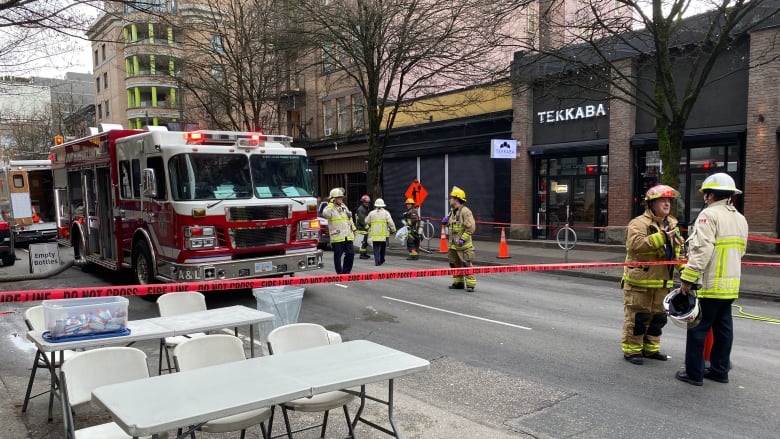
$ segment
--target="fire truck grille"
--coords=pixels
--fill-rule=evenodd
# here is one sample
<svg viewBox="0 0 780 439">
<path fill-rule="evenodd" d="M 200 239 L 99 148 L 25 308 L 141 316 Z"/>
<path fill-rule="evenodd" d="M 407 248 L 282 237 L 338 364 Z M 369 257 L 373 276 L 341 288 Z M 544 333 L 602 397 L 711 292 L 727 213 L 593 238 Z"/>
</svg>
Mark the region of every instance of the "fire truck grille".
<svg viewBox="0 0 780 439">
<path fill-rule="evenodd" d="M 284 219 L 289 217 L 289 205 L 272 205 L 270 206 L 238 206 L 230 207 L 227 212 L 227 221 L 248 221 L 261 220 Z"/>
<path fill-rule="evenodd" d="M 257 228 L 236 228 L 230 229 L 231 240 L 234 248 L 247 248 L 271 245 L 287 244 L 287 226 L 279 226 L 281 227 Z"/>
</svg>

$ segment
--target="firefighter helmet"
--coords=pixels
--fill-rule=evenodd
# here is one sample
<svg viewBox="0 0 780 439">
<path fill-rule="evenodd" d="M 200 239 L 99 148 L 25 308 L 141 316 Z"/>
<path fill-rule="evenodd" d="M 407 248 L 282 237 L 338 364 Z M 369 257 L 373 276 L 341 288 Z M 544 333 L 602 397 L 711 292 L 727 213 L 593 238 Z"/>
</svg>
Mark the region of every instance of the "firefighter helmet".
<svg viewBox="0 0 780 439">
<path fill-rule="evenodd" d="M 335 188 L 330 191 L 329 198 L 335 198 L 344 197 L 344 191 L 340 188 Z"/>
<path fill-rule="evenodd" d="M 700 307 L 698 299 L 693 293 L 685 294 L 681 294 L 679 288 L 674 288 L 670 293 L 666 295 L 663 301 L 664 308 L 674 324 L 683 328 L 688 329 L 696 327 L 701 321 L 701 316 Z"/>
<path fill-rule="evenodd" d="M 466 194 L 464 190 L 456 186 L 453 186 L 450 196 L 458 199 L 462 201 L 462 202 L 466 202 Z"/>
<path fill-rule="evenodd" d="M 361 202 L 370 202 L 371 200 L 369 195 L 365 194 L 361 197 Z"/>
<path fill-rule="evenodd" d="M 737 189 L 734 181 L 732 177 L 725 173 L 717 173 L 707 177 L 702 184 L 700 190 L 702 192 L 706 190 L 713 190 L 727 192 L 731 192 L 735 194 L 742 194 L 741 190 Z"/>
<path fill-rule="evenodd" d="M 645 196 L 645 201 L 651 201 L 656 199 L 665 198 L 679 198 L 680 194 L 676 189 L 666 185 L 660 184 L 650 188 L 647 192 Z"/>
<path fill-rule="evenodd" d="M 405 204 L 416 204 L 414 199 L 410 197 L 406 199 Z"/>
<path fill-rule="evenodd" d="M 387 206 L 382 198 L 377 198 L 374 203 L 374 206 L 379 208 L 383 208 Z"/>
</svg>

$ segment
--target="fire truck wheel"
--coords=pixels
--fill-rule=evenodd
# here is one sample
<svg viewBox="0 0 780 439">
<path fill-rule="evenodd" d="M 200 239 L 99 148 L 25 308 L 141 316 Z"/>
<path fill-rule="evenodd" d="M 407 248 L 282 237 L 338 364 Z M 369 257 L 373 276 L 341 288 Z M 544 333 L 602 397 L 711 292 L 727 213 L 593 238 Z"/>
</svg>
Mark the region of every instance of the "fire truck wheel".
<svg viewBox="0 0 780 439">
<path fill-rule="evenodd" d="M 3 256 L 2 259 L 3 266 L 10 266 L 14 265 L 16 261 L 16 257 L 15 254 L 10 254 L 12 255 Z"/>
<path fill-rule="evenodd" d="M 146 242 L 140 240 L 135 246 L 133 253 L 133 269 L 136 283 L 141 285 L 155 283 L 152 262 L 151 253 Z"/>
</svg>

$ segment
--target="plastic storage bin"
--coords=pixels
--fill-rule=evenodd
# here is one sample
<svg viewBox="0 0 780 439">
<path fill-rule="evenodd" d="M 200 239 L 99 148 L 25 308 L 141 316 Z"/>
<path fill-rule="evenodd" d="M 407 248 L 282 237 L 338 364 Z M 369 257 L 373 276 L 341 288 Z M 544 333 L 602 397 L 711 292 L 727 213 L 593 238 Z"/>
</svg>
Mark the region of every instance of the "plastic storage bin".
<svg viewBox="0 0 780 439">
<path fill-rule="evenodd" d="M 257 309 L 274 315 L 273 321 L 262 322 L 258 325 L 261 338 L 266 339 L 268 334 L 277 327 L 297 322 L 305 289 L 301 287 L 285 286 L 273 287 L 255 288 L 252 290 L 257 302 Z"/>
<path fill-rule="evenodd" d="M 127 326 L 129 300 L 124 297 L 101 297 L 97 298 L 89 298 L 46 300 L 42 301 L 45 322 L 50 338 L 57 339 L 119 332 L 125 330 Z"/>
</svg>

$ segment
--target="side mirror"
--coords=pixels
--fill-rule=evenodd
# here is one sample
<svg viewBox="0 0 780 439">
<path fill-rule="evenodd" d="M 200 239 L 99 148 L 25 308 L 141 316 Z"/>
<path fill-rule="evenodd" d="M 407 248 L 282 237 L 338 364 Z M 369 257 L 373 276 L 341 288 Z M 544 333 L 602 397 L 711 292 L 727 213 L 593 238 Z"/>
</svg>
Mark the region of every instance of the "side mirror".
<svg viewBox="0 0 780 439">
<path fill-rule="evenodd" d="M 155 170 L 151 168 L 146 168 L 142 170 L 142 194 L 144 197 L 153 198 L 157 197 L 158 192 L 156 179 L 155 176 Z"/>
</svg>

